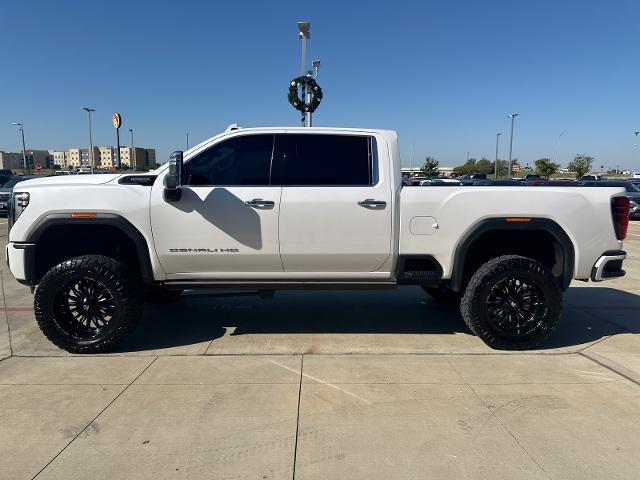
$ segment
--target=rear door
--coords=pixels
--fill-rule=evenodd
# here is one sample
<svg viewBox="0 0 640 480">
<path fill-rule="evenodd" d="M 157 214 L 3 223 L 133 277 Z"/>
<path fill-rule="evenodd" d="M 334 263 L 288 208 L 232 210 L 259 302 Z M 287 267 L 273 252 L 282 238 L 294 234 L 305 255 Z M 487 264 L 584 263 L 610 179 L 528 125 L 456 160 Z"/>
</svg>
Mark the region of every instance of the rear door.
<svg viewBox="0 0 640 480">
<path fill-rule="evenodd" d="M 307 133 L 291 133 L 277 137 L 278 153 L 282 163 L 282 191 L 279 226 L 280 250 L 284 272 L 316 272 L 324 274 L 351 272 L 358 273 L 374 272 L 380 269 L 390 255 L 392 232 L 392 199 L 391 180 L 377 159 L 387 159 L 389 155 L 378 155 L 379 141 L 371 135 Z M 382 140 L 384 149 L 387 144 Z"/>
</svg>

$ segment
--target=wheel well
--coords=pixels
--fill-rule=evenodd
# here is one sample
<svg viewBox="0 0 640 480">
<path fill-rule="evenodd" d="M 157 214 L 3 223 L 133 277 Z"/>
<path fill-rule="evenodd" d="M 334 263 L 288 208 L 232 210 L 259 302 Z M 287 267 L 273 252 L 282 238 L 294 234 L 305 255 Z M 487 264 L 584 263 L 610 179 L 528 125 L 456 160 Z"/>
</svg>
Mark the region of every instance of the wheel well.
<svg viewBox="0 0 640 480">
<path fill-rule="evenodd" d="M 492 258 L 506 254 L 518 255 L 536 260 L 549 268 L 558 281 L 563 291 L 567 288 L 573 275 L 573 250 L 568 239 L 560 238 L 553 232 L 543 229 L 491 229 L 471 238 L 469 242 L 456 252 L 451 289 L 462 291 L 475 271 L 483 264 Z"/>
<path fill-rule="evenodd" d="M 127 266 L 138 277 L 145 273 L 136 243 L 131 237 L 118 227 L 112 225 L 98 224 L 80 224 L 76 225 L 63 224 L 59 225 L 51 225 L 39 235 L 35 255 L 35 284 L 39 281 L 50 268 L 65 260 L 82 255 L 91 254 L 103 255 L 118 260 Z"/>
</svg>

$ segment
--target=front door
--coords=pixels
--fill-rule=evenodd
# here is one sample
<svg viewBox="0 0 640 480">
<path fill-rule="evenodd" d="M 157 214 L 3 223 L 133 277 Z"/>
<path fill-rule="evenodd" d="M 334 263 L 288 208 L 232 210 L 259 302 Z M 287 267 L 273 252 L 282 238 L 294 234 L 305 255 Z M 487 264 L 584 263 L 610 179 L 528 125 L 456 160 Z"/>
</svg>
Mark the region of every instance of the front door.
<svg viewBox="0 0 640 480">
<path fill-rule="evenodd" d="M 278 241 L 278 219 L 280 207 L 281 185 L 270 185 L 274 142 L 274 134 L 240 134 L 220 140 L 184 161 L 181 199 L 169 202 L 163 198 L 163 175 L 155 182 L 152 192 L 150 209 L 151 223 L 156 251 L 163 268 L 170 278 L 180 278 L 182 274 L 190 278 L 233 278 L 234 273 L 269 272 L 282 272 Z"/>
<path fill-rule="evenodd" d="M 346 272 L 361 274 L 368 272 L 379 272 L 391 253 L 392 231 L 392 195 L 390 175 L 378 161 L 376 138 L 366 135 L 315 133 L 287 133 L 285 142 L 278 140 L 278 158 L 284 157 L 284 173 L 280 217 L 280 251 L 285 272 L 315 272 L 327 277 L 343 277 Z"/>
</svg>

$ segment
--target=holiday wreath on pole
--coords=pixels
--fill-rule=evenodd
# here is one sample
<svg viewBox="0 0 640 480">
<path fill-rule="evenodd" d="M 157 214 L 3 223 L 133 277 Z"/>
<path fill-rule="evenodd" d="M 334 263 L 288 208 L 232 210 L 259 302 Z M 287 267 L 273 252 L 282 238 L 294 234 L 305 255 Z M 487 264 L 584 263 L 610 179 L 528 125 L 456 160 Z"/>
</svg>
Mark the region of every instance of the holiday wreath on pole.
<svg viewBox="0 0 640 480">
<path fill-rule="evenodd" d="M 309 76 L 301 76 L 292 80 L 289 87 L 288 100 L 293 107 L 302 112 L 308 113 L 312 113 L 317 109 L 321 102 L 323 95 L 322 90 L 313 77 Z M 298 88 L 304 86 L 307 93 L 311 93 L 311 100 L 309 104 L 306 104 L 305 99 L 299 99 Z"/>
</svg>

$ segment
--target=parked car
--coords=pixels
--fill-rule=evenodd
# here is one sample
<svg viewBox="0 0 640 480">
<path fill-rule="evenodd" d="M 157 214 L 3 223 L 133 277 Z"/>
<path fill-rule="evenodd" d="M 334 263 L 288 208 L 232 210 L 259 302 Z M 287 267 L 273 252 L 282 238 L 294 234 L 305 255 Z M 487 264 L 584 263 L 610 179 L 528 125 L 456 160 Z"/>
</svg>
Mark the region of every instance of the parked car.
<svg viewBox="0 0 640 480">
<path fill-rule="evenodd" d="M 470 173 L 456 178 L 457 180 L 461 182 L 462 185 L 473 185 L 475 181 L 484 180 L 488 179 L 486 174 L 474 173 Z"/>
<path fill-rule="evenodd" d="M 461 182 L 455 179 L 443 178 L 438 178 L 434 179 L 424 180 L 420 182 L 420 186 L 460 186 Z"/>
<path fill-rule="evenodd" d="M 2 186 L 7 182 L 14 176 L 10 174 L 1 174 L 0 172 L 0 186 Z"/>
<path fill-rule="evenodd" d="M 425 177 L 412 177 L 408 179 L 410 187 L 411 186 L 419 186 L 422 181 L 425 180 Z"/>
<path fill-rule="evenodd" d="M 7 215 L 8 203 L 14 188 L 16 184 L 29 179 L 38 178 L 37 176 L 26 176 L 14 176 L 5 182 L 0 189 L 0 215 Z"/>
<path fill-rule="evenodd" d="M 524 178 L 525 181 L 530 180 L 534 180 L 541 179 L 541 176 L 537 174 L 526 174 Z"/>
<path fill-rule="evenodd" d="M 68 170 L 57 170 L 54 175 L 55 176 L 63 176 L 70 175 L 73 173 Z"/>
<path fill-rule="evenodd" d="M 600 175 L 586 175 L 582 177 L 581 181 L 603 181 L 607 179 L 604 176 Z"/>
<path fill-rule="evenodd" d="M 494 179 L 492 180 L 486 179 L 482 180 L 477 180 L 470 184 L 473 186 L 523 186 L 523 181 L 516 179 Z"/>
<path fill-rule="evenodd" d="M 640 188 L 640 178 L 637 179 L 633 178 L 629 180 L 628 181 L 636 186 L 636 187 Z"/>
<path fill-rule="evenodd" d="M 605 181 L 595 181 L 580 182 L 580 185 L 586 187 L 601 187 L 605 186 L 612 187 L 623 187 L 625 190 L 625 194 L 629 200 L 640 204 L 640 188 L 631 182 L 624 180 L 607 180 Z M 631 213 L 630 211 L 631 218 L 636 219 L 640 216 L 637 212 Z"/>
<path fill-rule="evenodd" d="M 562 308 L 562 294 L 573 279 L 599 281 L 624 275 L 622 242 L 628 228 L 629 202 L 621 187 L 546 189 L 523 186 L 517 187 L 453 188 L 448 196 L 441 188 L 400 188 L 401 168 L 396 131 L 380 130 L 288 127 L 230 130 L 211 138 L 186 154 L 176 151 L 169 163 L 151 174 L 113 174 L 40 178 L 18 184 L 11 198 L 7 252 L 9 270 L 18 281 L 34 288 L 34 316 L 42 333 L 58 347 L 74 353 L 100 353 L 113 349 L 135 330 L 142 316 L 145 290 L 169 297 L 185 289 L 261 290 L 267 293 L 284 288 L 392 288 L 407 284 L 418 285 L 435 298 L 459 300 L 461 314 L 470 331 L 493 348 L 514 350 L 531 349 L 546 341 L 557 328 Z M 185 328 L 178 320 L 174 328 Z"/>
<path fill-rule="evenodd" d="M 635 172 L 633 173 L 631 178 L 636 179 L 640 179 L 640 172 Z"/>
<path fill-rule="evenodd" d="M 529 180 L 524 182 L 525 185 L 530 186 L 567 186 L 569 187 L 574 186 L 578 186 L 578 182 L 574 180 L 560 179 L 552 179 L 554 180 L 546 179 L 536 179 L 534 180 Z"/>
</svg>

